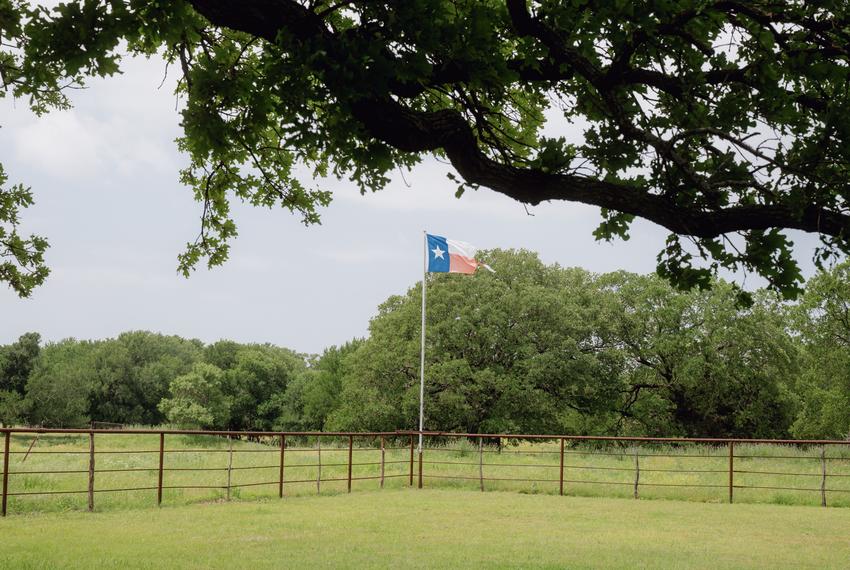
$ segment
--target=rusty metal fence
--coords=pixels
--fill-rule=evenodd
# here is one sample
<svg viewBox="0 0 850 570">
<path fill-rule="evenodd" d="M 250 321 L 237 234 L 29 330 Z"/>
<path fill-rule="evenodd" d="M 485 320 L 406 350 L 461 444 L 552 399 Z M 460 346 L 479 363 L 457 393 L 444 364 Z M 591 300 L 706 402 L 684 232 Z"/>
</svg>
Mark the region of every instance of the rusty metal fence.
<svg viewBox="0 0 850 570">
<path fill-rule="evenodd" d="M 215 491 L 224 500 L 246 488 L 264 489 L 266 496 L 302 494 L 308 489 L 351 492 L 354 484 L 369 483 L 375 489 L 391 482 L 408 487 L 454 487 L 559 494 L 641 496 L 664 489 L 692 493 L 683 498 L 734 502 L 737 493 L 760 492 L 796 493 L 817 497 L 822 506 L 850 506 L 850 441 L 569 436 L 561 435 L 476 434 L 424 432 L 426 444 L 421 451 L 414 448 L 418 432 L 246 432 L 144 429 L 82 429 L 0 428 L 3 437 L 2 516 L 7 515 L 9 500 L 65 496 L 85 497 L 88 510 L 95 509 L 95 497 L 101 494 L 141 493 L 143 503 L 162 505 L 165 493 Z M 148 445 L 124 447 L 115 442 L 131 436 Z M 123 486 L 113 482 L 121 474 L 133 478 L 133 484 Z M 64 477 L 71 480 L 59 486 L 53 480 Z M 244 480 L 248 473 L 259 475 L 259 480 Z"/>
<path fill-rule="evenodd" d="M 835 494 L 846 498 L 835 503 L 842 506 L 850 506 L 850 441 L 832 440 L 797 440 L 629 437 L 484 434 L 465 434 L 430 432 L 428 438 L 478 442 L 471 452 L 468 447 L 433 446 L 420 456 L 418 486 L 423 487 L 428 480 L 454 480 L 473 481 L 483 492 L 486 484 L 504 482 L 515 483 L 549 484 L 551 492 L 567 495 L 570 487 L 606 486 L 619 487 L 637 499 L 643 490 L 657 488 L 709 490 L 701 499 L 722 499 L 732 504 L 736 493 L 757 490 L 816 494 L 822 507 L 828 506 L 828 496 Z M 501 445 L 505 440 L 547 442 L 551 444 L 548 449 L 509 449 Z M 495 455 L 521 456 L 538 455 L 542 460 L 530 462 L 517 462 L 510 459 L 497 461 L 490 459 Z M 441 456 L 459 452 L 473 461 L 458 461 Z M 675 460 L 675 467 L 655 466 L 655 462 L 665 459 Z M 526 469 L 545 474 L 537 477 L 518 476 Z M 783 483 L 783 477 L 804 481 L 803 485 Z M 614 464 L 599 464 L 599 458 L 614 458 Z M 447 466 L 454 472 L 444 473 L 435 470 Z M 513 471 L 513 476 L 501 475 L 506 470 Z M 688 480 L 689 476 L 699 476 L 700 481 Z M 466 469 L 466 474 L 455 472 Z M 658 480 L 659 475 L 668 480 Z"/>
</svg>

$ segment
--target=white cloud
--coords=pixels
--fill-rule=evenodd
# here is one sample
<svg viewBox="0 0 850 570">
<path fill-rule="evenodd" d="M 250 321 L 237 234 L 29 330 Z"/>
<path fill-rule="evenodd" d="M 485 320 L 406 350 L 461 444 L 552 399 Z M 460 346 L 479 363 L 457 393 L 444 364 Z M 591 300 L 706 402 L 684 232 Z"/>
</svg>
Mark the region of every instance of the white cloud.
<svg viewBox="0 0 850 570">
<path fill-rule="evenodd" d="M 28 167 L 37 169 L 55 178 L 64 178 L 87 179 L 103 171 L 106 164 L 102 151 L 103 143 L 98 138 L 94 129 L 83 123 L 75 113 L 69 112 L 49 115 L 17 129 L 14 136 L 15 157 Z"/>
<path fill-rule="evenodd" d="M 116 178 L 166 170 L 176 171 L 178 163 L 175 159 L 173 145 L 168 149 L 148 139 L 133 136 L 133 125 L 125 118 L 119 117 L 106 121 L 73 111 L 52 113 L 17 127 L 12 136 L 15 158 L 26 166 L 56 180 L 68 180 L 89 181 L 96 178 Z"/>
</svg>

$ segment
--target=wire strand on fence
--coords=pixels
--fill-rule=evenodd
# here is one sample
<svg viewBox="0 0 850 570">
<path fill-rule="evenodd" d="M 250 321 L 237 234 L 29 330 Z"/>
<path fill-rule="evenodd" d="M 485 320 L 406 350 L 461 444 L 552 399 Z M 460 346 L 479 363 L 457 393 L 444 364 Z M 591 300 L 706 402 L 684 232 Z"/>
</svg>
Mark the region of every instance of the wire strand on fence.
<svg viewBox="0 0 850 570">
<path fill-rule="evenodd" d="M 226 471 L 229 469 L 226 467 L 170 467 L 164 467 L 163 471 L 221 471 Z"/>
<path fill-rule="evenodd" d="M 745 485 L 735 485 L 734 487 L 737 489 L 754 489 L 773 490 L 796 491 L 802 491 L 819 492 L 822 490 L 819 488 L 810 488 L 788 487 L 767 486 Z"/>
<path fill-rule="evenodd" d="M 734 470 L 735 473 L 750 474 L 769 475 L 790 476 L 811 476 L 820 477 L 823 475 L 820 473 L 804 473 L 786 472 L 782 472 L 743 470 L 739 470 L 738 469 Z"/>
<path fill-rule="evenodd" d="M 816 460 L 820 461 L 820 457 L 778 455 L 738 455 L 736 452 L 735 459 L 766 459 L 771 460 L 775 459 L 792 460 Z"/>
<path fill-rule="evenodd" d="M 232 488 L 236 488 L 256 486 L 274 485 L 278 485 L 278 481 L 271 481 L 269 482 L 247 483 L 237 484 L 233 484 L 229 486 Z"/>
<path fill-rule="evenodd" d="M 227 486 L 219 485 L 163 485 L 162 489 L 218 489 L 225 490 Z"/>
<path fill-rule="evenodd" d="M 498 478 L 486 477 L 484 481 L 510 481 L 533 482 L 549 482 L 558 483 L 560 479 L 544 479 L 522 478 Z M 437 475 L 424 473 L 422 478 L 429 479 L 449 479 L 472 480 L 479 481 L 481 477 L 477 476 L 445 475 Z"/>
<path fill-rule="evenodd" d="M 141 487 L 119 488 L 96 489 L 92 492 L 96 493 L 117 492 L 145 491 L 146 490 L 155 490 L 158 488 L 154 486 L 155 487 Z"/>
<path fill-rule="evenodd" d="M 73 474 L 88 473 L 88 469 L 84 470 L 62 470 L 40 471 L 9 471 L 8 475 L 17 475 L 50 474 Z"/>
<path fill-rule="evenodd" d="M 95 473 L 112 473 L 133 472 L 137 472 L 158 471 L 158 467 L 154 467 L 150 468 L 126 468 L 102 469 L 95 469 Z"/>
<path fill-rule="evenodd" d="M 87 490 L 83 490 L 81 491 L 43 491 L 21 492 L 10 492 L 6 494 L 9 496 L 17 496 L 40 495 L 48 495 L 71 494 L 87 494 L 90 492 Z"/>
<path fill-rule="evenodd" d="M 126 454 L 139 454 L 158 453 L 160 450 L 99 450 L 95 453 L 99 455 Z"/>
<path fill-rule="evenodd" d="M 71 454 L 75 455 L 79 454 L 83 455 L 87 455 L 90 453 L 87 451 L 68 451 L 56 450 L 54 451 L 32 451 L 28 453 L 31 455 L 56 454 Z M 27 454 L 27 451 L 10 451 L 9 453 L 10 455 Z"/>
<path fill-rule="evenodd" d="M 718 484 L 700 484 L 682 483 L 684 484 L 676 483 L 652 483 L 640 482 L 641 487 L 647 486 L 648 487 L 676 487 L 699 488 L 726 488 L 728 485 Z"/>
</svg>

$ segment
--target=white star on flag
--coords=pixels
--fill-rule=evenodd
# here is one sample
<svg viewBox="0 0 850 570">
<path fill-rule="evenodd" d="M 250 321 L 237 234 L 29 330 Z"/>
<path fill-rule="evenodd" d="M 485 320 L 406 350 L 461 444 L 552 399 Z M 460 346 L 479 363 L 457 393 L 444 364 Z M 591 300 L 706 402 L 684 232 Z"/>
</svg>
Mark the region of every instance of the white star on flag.
<svg viewBox="0 0 850 570">
<path fill-rule="evenodd" d="M 434 255 L 435 259 L 438 258 L 443 259 L 444 250 L 440 249 L 439 245 L 432 250 L 432 251 Z"/>
</svg>

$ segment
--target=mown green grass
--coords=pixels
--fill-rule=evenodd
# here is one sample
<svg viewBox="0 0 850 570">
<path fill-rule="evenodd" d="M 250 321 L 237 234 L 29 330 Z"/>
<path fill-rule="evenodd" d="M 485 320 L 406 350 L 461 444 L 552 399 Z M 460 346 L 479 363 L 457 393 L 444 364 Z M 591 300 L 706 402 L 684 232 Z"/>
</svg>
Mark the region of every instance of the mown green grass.
<svg viewBox="0 0 850 570">
<path fill-rule="evenodd" d="M 299 497 L 248 502 L 215 503 L 104 513 L 57 513 L 13 517 L 0 521 L 0 567 L 19 569 L 66 568 L 400 568 L 846 568 L 850 557 L 850 510 L 764 505 L 730 505 L 596 498 L 535 496 L 512 493 L 397 489 L 327 497 Z"/>
<path fill-rule="evenodd" d="M 622 447 L 610 443 L 591 446 L 568 446 L 565 452 L 564 493 L 573 496 L 634 497 L 636 451 L 640 472 L 638 494 L 641 499 L 669 499 L 719 503 L 728 501 L 728 452 L 726 447 L 697 445 Z M 280 449 L 273 443 L 233 441 L 213 436 L 166 436 L 163 504 L 176 505 L 226 499 L 229 464 L 230 496 L 233 500 L 277 497 Z M 480 454 L 476 443 L 460 438 L 429 443 L 424 454 L 424 487 L 465 490 L 479 489 L 479 475 L 483 469 L 485 490 L 556 495 L 559 491 L 559 444 L 509 444 L 500 449 L 485 446 Z M 87 504 L 89 436 L 41 435 L 26 455 L 35 436 L 18 434 L 12 437 L 9 483 L 9 513 L 84 510 Z M 736 445 L 734 502 L 800 505 L 820 505 L 822 472 L 821 448 L 763 445 Z M 159 435 L 97 434 L 96 439 L 95 511 L 150 507 L 156 504 Z M 316 439 L 290 439 L 286 453 L 285 492 L 288 496 L 344 493 L 347 488 L 348 439 L 321 441 L 321 478 L 328 480 L 317 483 L 319 455 Z M 828 504 L 835 507 L 850 507 L 850 445 L 825 448 Z M 353 491 L 379 490 L 381 454 L 377 439 L 357 438 L 353 454 Z M 398 489 L 409 486 L 410 453 L 407 439 L 386 442 L 384 489 Z M 136 491 L 111 491 L 128 488 L 148 488 Z M 48 493 L 43 495 L 15 495 L 15 493 Z M 79 473 L 40 473 L 59 470 Z M 771 487 L 752 490 L 741 486 Z M 217 488 L 173 488 L 188 486 Z M 55 494 L 74 490 L 76 494 Z"/>
</svg>

